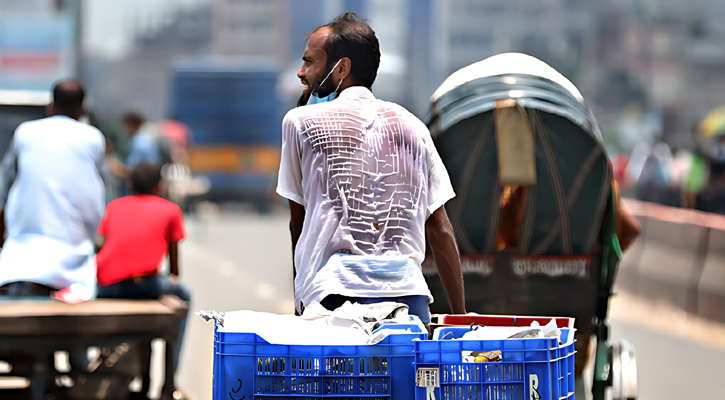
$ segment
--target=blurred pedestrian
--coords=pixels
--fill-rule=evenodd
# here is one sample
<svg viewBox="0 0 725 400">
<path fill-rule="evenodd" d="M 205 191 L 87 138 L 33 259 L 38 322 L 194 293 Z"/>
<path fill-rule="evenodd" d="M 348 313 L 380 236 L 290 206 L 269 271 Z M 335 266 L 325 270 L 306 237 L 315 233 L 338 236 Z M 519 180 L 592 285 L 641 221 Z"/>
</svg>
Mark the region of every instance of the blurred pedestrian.
<svg viewBox="0 0 725 400">
<path fill-rule="evenodd" d="M 172 120 L 165 120 L 159 123 L 159 130 L 162 137 L 166 138 L 170 146 L 170 157 L 172 163 L 188 165 L 188 155 L 187 151 L 188 143 L 191 139 L 191 133 L 188 127 L 184 124 L 178 121 Z"/>
<path fill-rule="evenodd" d="M 182 212 L 179 206 L 161 197 L 161 165 L 140 161 L 131 173 L 130 188 L 133 194 L 116 199 L 109 204 L 98 228 L 102 246 L 96 258 L 98 268 L 99 298 L 157 299 L 164 295 L 174 295 L 187 302 L 191 301 L 191 295 L 187 288 L 179 283 L 179 271 L 178 242 L 185 238 L 185 232 Z M 144 353 L 141 394 L 145 395 L 149 391 L 150 378 L 148 374 L 150 362 L 150 343 L 143 348 Z M 181 346 L 186 323 L 186 317 L 179 324 L 179 340 L 175 346 L 167 346 L 167 350 L 174 353 L 174 369 L 178 367 Z M 170 275 L 160 274 L 159 264 L 169 255 Z"/>
<path fill-rule="evenodd" d="M 93 238 L 105 205 L 104 183 L 101 176 L 104 166 L 104 138 L 99 130 L 78 121 L 84 113 L 83 105 L 84 91 L 78 83 L 69 80 L 60 82 L 53 87 L 53 100 L 49 107 L 50 117 L 21 124 L 15 132 L 13 140 L 2 162 L 2 174 L 0 178 L 0 204 L 3 208 L 4 218 L 0 218 L 0 237 L 4 236 L 6 224 L 8 234 L 0 254 L 0 286 L 9 284 L 8 293 L 20 295 L 47 294 L 51 291 L 71 287 L 86 297 L 93 297 L 96 287 Z"/>
<path fill-rule="evenodd" d="M 157 142 L 151 134 L 143 129 L 145 122 L 144 118 L 140 114 L 131 112 L 123 115 L 122 122 L 131 139 L 129 152 L 125 162 L 125 165 L 129 172 L 127 175 L 128 178 L 131 170 L 139 163 L 143 161 L 156 164 L 162 164 L 162 159 Z"/>
<path fill-rule="evenodd" d="M 433 144 L 429 131 L 419 119 L 399 105 L 376 99 L 371 90 L 380 62 L 379 42 L 374 32 L 365 21 L 352 11 L 337 17 L 330 23 L 316 29 L 309 38 L 298 77 L 305 87 L 300 102 L 307 105 L 289 111 L 283 120 L 283 141 L 277 193 L 290 200 L 291 228 L 295 269 L 295 303 L 298 313 L 315 301 L 331 311 L 348 301 L 362 303 L 397 301 L 407 304 L 411 314 L 419 316 L 424 323 L 430 321 L 429 302 L 432 298 L 420 268 L 424 257 L 426 232 L 453 313 L 465 313 L 463 282 L 457 248 L 452 228 L 443 205 L 455 196 L 448 174 Z"/>
<path fill-rule="evenodd" d="M 629 178 L 627 174 L 627 170 L 629 162 L 629 159 L 623 154 L 618 154 L 613 158 L 612 162 L 614 178 L 622 189 L 625 190 L 629 188 Z"/>
<path fill-rule="evenodd" d="M 705 207 L 705 211 L 722 214 L 725 214 L 725 136 L 720 136 L 713 145 L 710 146 L 708 155 L 710 162 L 707 187 L 706 192 L 707 201 Z"/>
</svg>

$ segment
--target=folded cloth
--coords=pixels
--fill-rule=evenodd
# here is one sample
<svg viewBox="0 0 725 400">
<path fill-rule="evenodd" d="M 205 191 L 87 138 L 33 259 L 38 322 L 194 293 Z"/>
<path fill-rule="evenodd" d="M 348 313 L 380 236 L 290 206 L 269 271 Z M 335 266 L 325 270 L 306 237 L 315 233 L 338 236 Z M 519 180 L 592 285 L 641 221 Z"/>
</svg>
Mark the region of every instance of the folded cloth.
<svg viewBox="0 0 725 400">
<path fill-rule="evenodd" d="M 312 302 L 305 310 L 303 314 L 300 318 L 304 320 L 313 321 L 321 321 L 329 325 L 356 329 L 360 329 L 371 335 L 378 322 L 385 320 L 392 320 L 404 323 L 409 322 L 408 313 L 408 307 L 406 304 L 394 302 L 384 302 L 369 304 L 363 304 L 346 302 L 340 307 L 333 311 L 327 309 L 317 302 Z"/>
<path fill-rule="evenodd" d="M 255 333 L 271 344 L 304 345 L 360 345 L 370 343 L 374 328 L 382 319 L 404 323 L 410 323 L 407 305 L 393 302 L 370 304 L 354 304 L 347 302 L 335 311 L 329 311 L 318 303 L 314 303 L 307 307 L 302 317 L 250 311 L 235 311 L 223 313 L 212 311 L 201 311 L 196 314 L 207 320 L 214 319 L 217 324 L 217 331 L 231 333 Z M 386 334 L 406 332 L 399 330 L 390 330 Z"/>
<path fill-rule="evenodd" d="M 227 333 L 255 333 L 268 342 L 272 344 L 301 345 L 359 345 L 368 343 L 369 335 L 363 330 L 329 325 L 323 320 L 312 321 L 304 320 L 293 315 L 286 315 L 249 311 L 233 311 L 223 313 L 223 326 L 219 323 L 219 319 L 215 318 L 218 322 L 217 331 Z M 210 313 L 205 313 L 208 318 Z M 220 316 L 218 312 L 214 315 Z"/>
</svg>

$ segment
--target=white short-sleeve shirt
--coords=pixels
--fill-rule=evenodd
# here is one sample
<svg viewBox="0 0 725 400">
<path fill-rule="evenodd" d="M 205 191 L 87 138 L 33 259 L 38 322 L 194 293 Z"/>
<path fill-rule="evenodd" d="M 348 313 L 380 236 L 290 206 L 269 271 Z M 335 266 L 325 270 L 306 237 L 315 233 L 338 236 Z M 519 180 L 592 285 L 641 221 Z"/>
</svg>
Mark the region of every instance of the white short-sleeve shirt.
<svg viewBox="0 0 725 400">
<path fill-rule="evenodd" d="M 419 119 L 399 105 L 376 99 L 368 89 L 357 86 L 348 88 L 334 101 L 297 108 L 288 112 L 283 121 L 283 141 L 277 193 L 305 207 L 306 214 L 301 235 L 295 249 L 295 299 L 297 309 L 333 294 L 355 297 L 394 297 L 414 295 L 425 295 L 432 299 L 421 270 L 425 249 L 425 222 L 429 215 L 455 196 L 448 174 L 434 146 L 428 129 Z"/>
<path fill-rule="evenodd" d="M 95 293 L 96 285 L 96 271 L 93 239 L 105 207 L 104 184 L 101 177 L 104 166 L 105 141 L 101 132 L 97 129 L 64 116 L 55 116 L 21 124 L 15 132 L 13 140 L 2 161 L 0 177 L 0 207 L 4 208 L 7 224 L 7 238 L 0 254 L 0 286 L 12 282 L 23 281 L 39 283 L 56 289 L 62 289 L 74 284 L 82 284 Z"/>
</svg>

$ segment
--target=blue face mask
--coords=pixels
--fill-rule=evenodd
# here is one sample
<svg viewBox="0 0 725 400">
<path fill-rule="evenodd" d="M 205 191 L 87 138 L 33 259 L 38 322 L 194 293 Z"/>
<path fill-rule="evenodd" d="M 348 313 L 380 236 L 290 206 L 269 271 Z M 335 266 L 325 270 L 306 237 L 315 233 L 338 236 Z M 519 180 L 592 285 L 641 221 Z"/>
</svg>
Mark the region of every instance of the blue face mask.
<svg viewBox="0 0 725 400">
<path fill-rule="evenodd" d="M 332 93 L 327 96 L 323 97 L 319 97 L 317 90 L 318 90 L 331 75 L 332 73 L 339 64 L 341 60 L 338 61 L 328 74 L 311 94 L 306 105 L 310 105 L 315 104 L 327 102 L 334 100 L 337 96 L 337 92 L 339 89 L 344 78 L 340 81 L 336 89 Z"/>
</svg>

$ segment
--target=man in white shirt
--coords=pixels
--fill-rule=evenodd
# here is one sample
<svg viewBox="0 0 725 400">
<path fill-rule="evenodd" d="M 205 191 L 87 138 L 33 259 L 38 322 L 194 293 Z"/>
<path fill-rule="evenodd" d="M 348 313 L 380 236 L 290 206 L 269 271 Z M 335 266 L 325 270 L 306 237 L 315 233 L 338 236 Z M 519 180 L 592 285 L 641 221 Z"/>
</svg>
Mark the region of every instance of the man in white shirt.
<svg viewBox="0 0 725 400">
<path fill-rule="evenodd" d="M 305 87 L 300 103 L 308 105 L 290 110 L 284 118 L 282 152 L 277 193 L 290 200 L 292 242 L 294 247 L 296 309 L 299 313 L 313 302 L 319 302 L 328 309 L 339 307 L 345 301 L 368 303 L 393 300 L 408 304 L 410 314 L 418 315 L 426 323 L 430 321 L 429 303 L 432 297 L 422 274 L 421 266 L 425 253 L 425 230 L 453 313 L 465 313 L 463 283 L 458 253 L 452 229 L 443 205 L 455 196 L 446 170 L 433 144 L 429 131 L 421 121 L 399 105 L 376 99 L 371 91 L 379 67 L 380 55 L 378 41 L 372 29 L 356 13 L 344 13 L 329 24 L 316 29 L 309 39 L 298 76 Z"/>
<path fill-rule="evenodd" d="M 75 81 L 63 81 L 53 87 L 53 103 L 49 107 L 50 117 L 21 124 L 15 132 L 12 142 L 3 159 L 0 180 L 0 203 L 5 217 L 0 224 L 0 239 L 3 235 L 7 224 L 7 237 L 0 253 L 0 287 L 7 285 L 5 294 L 16 295 L 45 294 L 77 284 L 74 288 L 82 288 L 77 292 L 92 297 L 96 290 L 96 268 L 93 260 L 95 231 L 104 211 L 104 185 L 101 178 L 104 162 L 104 138 L 99 130 L 77 121 L 83 114 L 84 91 Z"/>
</svg>

